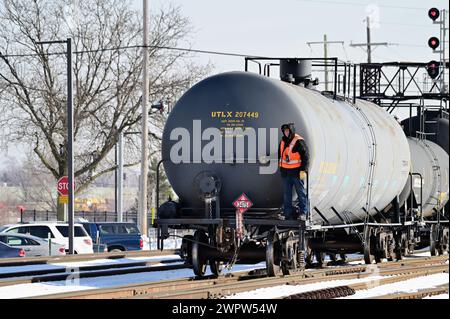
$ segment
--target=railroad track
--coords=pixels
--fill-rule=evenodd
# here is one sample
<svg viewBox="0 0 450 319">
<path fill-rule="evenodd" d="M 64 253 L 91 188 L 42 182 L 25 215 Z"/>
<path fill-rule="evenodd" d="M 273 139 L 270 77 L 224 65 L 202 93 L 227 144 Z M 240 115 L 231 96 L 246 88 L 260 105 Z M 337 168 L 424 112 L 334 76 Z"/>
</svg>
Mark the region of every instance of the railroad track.
<svg viewBox="0 0 450 319">
<path fill-rule="evenodd" d="M 374 288 L 380 286 L 399 282 L 418 277 L 423 276 L 446 272 L 448 273 L 448 265 L 437 265 L 429 266 L 423 268 L 425 269 L 415 267 L 411 269 L 406 268 L 398 270 L 385 269 L 378 274 L 384 278 L 378 278 L 371 282 L 364 282 L 347 285 L 316 290 L 285 296 L 279 299 L 331 299 L 345 297 L 353 295 L 358 291 Z M 381 297 L 381 299 L 405 299 L 400 297 L 404 294 L 389 294 Z M 368 298 L 371 299 L 380 299 L 379 297 L 375 298 Z M 442 292 L 442 288 L 438 290 Z"/>
<path fill-rule="evenodd" d="M 163 271 L 190 268 L 190 266 L 182 263 L 180 259 L 172 259 L 170 260 L 117 263 L 94 265 L 75 267 L 63 267 L 52 269 L 29 270 L 13 272 L 0 273 L 0 287 L 5 286 L 42 282 L 46 282 L 63 281 L 72 278 L 87 278 L 111 276 L 138 273 Z"/>
<path fill-rule="evenodd" d="M 313 269 L 282 277 L 266 277 L 263 271 L 239 272 L 215 278 L 208 277 L 204 279 L 188 278 L 130 285 L 113 288 L 40 296 L 34 298 L 69 299 L 90 299 L 139 298 L 168 298 L 175 299 L 180 298 L 189 299 L 218 298 L 245 291 L 282 285 L 300 285 L 335 280 L 363 278 L 369 277 L 373 274 L 372 270 L 374 265 L 351 265 L 342 267 L 319 269 Z M 434 273 L 448 272 L 447 256 L 411 259 L 395 262 L 377 264 L 378 275 L 387 277 L 394 276 L 401 280 Z"/>
<path fill-rule="evenodd" d="M 449 285 L 447 284 L 443 284 L 445 285 L 440 285 L 436 287 L 432 288 L 421 289 L 415 292 L 407 292 L 395 293 L 374 297 L 368 299 L 422 299 L 426 297 L 444 294 L 448 294 L 449 292 Z"/>
<path fill-rule="evenodd" d="M 114 259 L 138 257 L 154 257 L 158 256 L 178 254 L 178 250 L 142 250 L 138 251 L 111 252 L 106 253 L 84 254 L 79 254 L 58 256 L 42 257 L 16 258 L 0 258 L 0 269 L 3 267 L 36 265 L 49 264 L 68 262 L 74 262 L 89 261 L 99 259 Z"/>
</svg>

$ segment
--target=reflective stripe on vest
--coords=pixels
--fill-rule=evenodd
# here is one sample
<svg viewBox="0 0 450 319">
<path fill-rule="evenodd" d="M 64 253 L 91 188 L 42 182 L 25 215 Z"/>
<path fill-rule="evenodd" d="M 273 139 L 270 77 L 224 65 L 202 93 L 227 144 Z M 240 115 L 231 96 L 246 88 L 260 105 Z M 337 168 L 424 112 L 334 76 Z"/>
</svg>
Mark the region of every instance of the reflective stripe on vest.
<svg viewBox="0 0 450 319">
<path fill-rule="evenodd" d="M 300 135 L 296 134 L 295 133 L 294 137 L 290 143 L 288 148 L 285 148 L 285 144 L 283 140 L 282 139 L 280 148 L 281 152 L 281 159 L 279 165 L 279 166 L 283 168 L 290 169 L 297 168 L 301 166 L 301 157 L 299 152 L 295 153 L 292 153 L 292 150 L 295 144 L 298 140 L 303 140 L 303 139 Z"/>
</svg>

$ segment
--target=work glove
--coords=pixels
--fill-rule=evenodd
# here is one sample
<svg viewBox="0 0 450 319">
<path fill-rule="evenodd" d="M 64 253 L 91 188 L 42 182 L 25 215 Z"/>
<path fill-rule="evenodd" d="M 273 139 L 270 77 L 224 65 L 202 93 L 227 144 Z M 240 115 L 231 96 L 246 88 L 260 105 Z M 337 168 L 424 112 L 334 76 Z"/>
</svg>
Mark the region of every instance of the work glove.
<svg viewBox="0 0 450 319">
<path fill-rule="evenodd" d="M 300 171 L 299 179 L 300 177 L 300 179 L 305 181 L 307 176 L 306 172 L 304 171 Z"/>
</svg>

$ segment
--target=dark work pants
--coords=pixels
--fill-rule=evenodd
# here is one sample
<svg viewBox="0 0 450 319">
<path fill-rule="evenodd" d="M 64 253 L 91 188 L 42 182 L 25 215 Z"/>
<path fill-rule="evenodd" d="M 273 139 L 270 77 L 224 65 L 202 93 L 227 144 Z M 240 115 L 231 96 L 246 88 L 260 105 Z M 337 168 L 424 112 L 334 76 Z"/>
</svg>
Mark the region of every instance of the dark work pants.
<svg viewBox="0 0 450 319">
<path fill-rule="evenodd" d="M 289 176 L 282 177 L 283 188 L 284 208 L 284 214 L 285 218 L 292 218 L 293 216 L 292 211 L 293 207 L 292 206 L 292 189 L 294 186 L 298 197 L 298 206 L 300 214 L 307 214 L 308 209 L 307 196 L 304 183 L 298 176 L 291 176 L 287 175 Z"/>
</svg>

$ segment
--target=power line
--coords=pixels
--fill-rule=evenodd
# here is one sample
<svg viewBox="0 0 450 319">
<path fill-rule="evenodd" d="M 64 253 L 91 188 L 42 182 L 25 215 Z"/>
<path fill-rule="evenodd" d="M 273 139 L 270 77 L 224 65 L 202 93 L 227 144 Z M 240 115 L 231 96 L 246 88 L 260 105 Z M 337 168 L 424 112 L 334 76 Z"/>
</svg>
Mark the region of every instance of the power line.
<svg viewBox="0 0 450 319">
<path fill-rule="evenodd" d="M 339 4 L 343 5 L 360 6 L 367 6 L 371 4 L 372 3 L 348 2 L 336 1 L 316 0 L 298 0 L 296 1 L 302 2 L 306 2 L 324 4 Z M 428 8 L 420 7 L 397 6 L 389 5 L 378 5 L 378 4 L 375 6 L 386 8 L 399 9 L 420 10 L 428 10 Z"/>
<path fill-rule="evenodd" d="M 367 57 L 367 62 L 370 63 L 372 62 L 372 57 L 371 59 L 373 49 L 372 48 L 372 47 L 383 46 L 387 46 L 392 45 L 392 43 L 382 42 L 375 43 L 371 41 L 370 17 L 366 17 L 365 22 L 366 20 L 366 26 L 367 42 L 365 43 L 351 43 L 350 46 L 353 47 L 366 47 Z"/>
<path fill-rule="evenodd" d="M 429 47 L 425 45 L 413 44 L 409 44 L 397 43 L 396 45 L 400 46 L 411 47 L 427 47 L 427 48 Z"/>
<path fill-rule="evenodd" d="M 151 49 L 161 49 L 179 51 L 195 53 L 205 54 L 226 56 L 239 57 L 256 57 L 260 58 L 264 56 L 257 56 L 249 54 L 236 53 L 219 51 L 209 50 L 195 49 L 175 47 L 163 46 L 144 46 Z M 142 45 L 135 45 L 131 46 L 124 46 L 109 48 L 102 48 L 91 50 L 87 50 L 75 51 L 72 53 L 77 54 L 94 53 L 110 51 L 115 51 L 131 49 L 140 49 L 145 47 Z M 5 55 L 0 52 L 0 56 L 5 58 L 20 57 L 48 56 L 57 55 L 64 55 L 67 53 L 63 52 L 39 53 L 9 54 L 5 54 Z"/>
<path fill-rule="evenodd" d="M 380 21 L 380 25 L 395 25 L 400 26 L 413 27 L 428 28 L 432 28 L 436 26 L 430 25 L 412 24 L 404 23 L 388 22 L 384 22 Z"/>
</svg>

